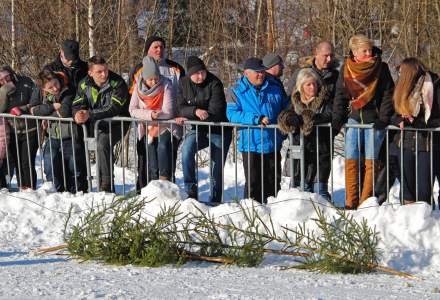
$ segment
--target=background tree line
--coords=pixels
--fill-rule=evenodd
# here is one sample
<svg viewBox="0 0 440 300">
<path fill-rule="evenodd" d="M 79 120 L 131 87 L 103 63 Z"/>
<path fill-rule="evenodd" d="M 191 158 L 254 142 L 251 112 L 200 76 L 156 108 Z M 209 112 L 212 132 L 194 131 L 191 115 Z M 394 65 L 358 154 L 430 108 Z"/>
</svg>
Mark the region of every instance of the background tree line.
<svg viewBox="0 0 440 300">
<path fill-rule="evenodd" d="M 82 57 L 86 59 L 97 52 L 107 58 L 112 69 L 123 74 L 142 59 L 144 37 L 156 34 L 166 38 L 169 57 L 183 64 L 187 55 L 196 54 L 203 58 L 214 72 L 228 85 L 239 76 L 238 64 L 251 55 L 261 56 L 272 51 L 279 53 L 286 61 L 286 77 L 293 71 L 300 57 L 310 55 L 313 45 L 322 38 L 335 43 L 337 56 L 341 57 L 347 54 L 349 36 L 358 33 L 364 33 L 374 40 L 376 44 L 384 50 L 384 58 L 394 67 L 404 57 L 417 56 L 433 71 L 440 71 L 440 0 L 248 0 L 244 1 L 226 0 L 41 0 L 35 1 L 19 0 L 0 0 L 0 64 L 13 64 L 18 71 L 35 76 L 44 64 L 56 57 L 61 41 L 67 38 L 80 40 Z"/>
</svg>

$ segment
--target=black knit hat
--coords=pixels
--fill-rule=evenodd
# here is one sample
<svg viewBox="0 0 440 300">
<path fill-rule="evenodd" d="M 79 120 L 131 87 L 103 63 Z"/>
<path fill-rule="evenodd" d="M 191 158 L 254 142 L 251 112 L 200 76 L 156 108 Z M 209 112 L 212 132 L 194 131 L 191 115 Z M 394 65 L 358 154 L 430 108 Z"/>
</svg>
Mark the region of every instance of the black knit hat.
<svg viewBox="0 0 440 300">
<path fill-rule="evenodd" d="M 190 76 L 195 73 L 202 70 L 206 70 L 206 67 L 203 61 L 197 57 L 195 56 L 189 56 L 187 60 L 186 67 L 187 65 L 187 72 L 189 76 Z"/>
<path fill-rule="evenodd" d="M 165 40 L 162 38 L 158 36 L 151 36 L 145 40 L 145 52 L 147 53 L 153 42 L 158 41 L 162 42 L 164 49 L 165 47 Z"/>
<path fill-rule="evenodd" d="M 64 56 L 67 60 L 76 61 L 79 59 L 79 44 L 77 41 L 73 40 L 66 40 L 64 41 L 63 42 L 61 48 L 63 50 Z"/>
</svg>

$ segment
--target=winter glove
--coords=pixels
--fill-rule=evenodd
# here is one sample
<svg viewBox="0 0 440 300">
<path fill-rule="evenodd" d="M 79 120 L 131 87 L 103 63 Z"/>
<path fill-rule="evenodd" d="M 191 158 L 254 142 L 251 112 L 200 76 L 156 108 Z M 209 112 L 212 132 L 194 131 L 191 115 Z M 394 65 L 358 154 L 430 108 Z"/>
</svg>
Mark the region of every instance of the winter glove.
<svg viewBox="0 0 440 300">
<path fill-rule="evenodd" d="M 373 128 L 377 130 L 382 130 L 386 128 L 387 127 L 387 123 L 386 123 L 379 119 L 377 119 L 374 121 Z"/>
<path fill-rule="evenodd" d="M 19 107 L 16 107 L 12 108 L 9 112 L 9 114 L 16 116 L 20 116 L 22 113 Z"/>
</svg>

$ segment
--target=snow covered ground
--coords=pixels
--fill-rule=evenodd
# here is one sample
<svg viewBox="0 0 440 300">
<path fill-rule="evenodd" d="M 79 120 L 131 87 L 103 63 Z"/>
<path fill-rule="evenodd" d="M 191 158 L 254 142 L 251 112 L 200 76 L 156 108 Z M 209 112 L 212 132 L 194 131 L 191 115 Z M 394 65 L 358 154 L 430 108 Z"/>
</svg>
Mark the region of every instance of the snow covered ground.
<svg viewBox="0 0 440 300">
<path fill-rule="evenodd" d="M 48 182 L 35 191 L 9 193 L 5 190 L 0 192 L 0 284 L 0 299 L 165 299 L 369 299 L 440 299 L 440 211 L 433 211 L 424 203 L 402 206 L 398 202 L 399 186 L 395 185 L 390 193 L 390 203 L 379 207 L 372 197 L 357 211 L 352 212 L 356 219 L 366 218 L 371 226 L 375 226 L 381 235 L 382 264 L 417 276 L 422 280 L 412 280 L 381 273 L 361 275 L 340 275 L 320 274 L 292 269 L 282 271 L 280 267 L 292 265 L 294 259 L 268 255 L 259 268 L 244 268 L 221 266 L 214 264 L 192 262 L 178 268 L 171 266 L 155 269 L 130 266 L 110 266 L 89 262 L 70 260 L 65 256 L 33 254 L 32 249 L 62 244 L 62 231 L 66 213 L 71 206 L 76 217 L 92 203 L 109 203 L 114 195 L 102 193 L 77 194 L 55 193 Z M 313 227 L 311 219 L 314 215 L 311 201 L 316 201 L 329 217 L 335 214 L 334 208 L 315 195 L 288 188 L 283 189 L 267 206 L 257 208 L 264 218 L 271 216 L 276 226 L 287 225 L 292 227 L 302 221 Z M 183 212 L 195 212 L 194 204 L 225 222 L 228 214 L 236 221 L 242 218 L 236 203 L 226 203 L 214 208 L 210 208 L 191 199 L 185 199 L 185 193 L 178 186 L 165 182 L 153 182 L 142 191 L 143 195 L 157 199 L 149 204 L 148 212 L 153 215 L 163 205 L 170 205 L 179 200 Z M 239 189 L 235 189 L 235 167 L 230 163 L 225 169 L 225 187 L 227 199 L 239 197 L 242 193 L 243 178 L 240 164 L 237 170 Z M 343 169 L 341 160 L 336 160 L 334 167 L 334 200 L 340 204 L 343 197 Z M 208 196 L 206 169 L 200 171 L 201 200 L 206 200 Z M 134 175 L 126 170 L 127 190 L 134 187 Z M 120 192 L 121 169 L 116 169 L 117 187 Z M 243 204 L 250 205 L 250 200 L 241 200 Z"/>
</svg>

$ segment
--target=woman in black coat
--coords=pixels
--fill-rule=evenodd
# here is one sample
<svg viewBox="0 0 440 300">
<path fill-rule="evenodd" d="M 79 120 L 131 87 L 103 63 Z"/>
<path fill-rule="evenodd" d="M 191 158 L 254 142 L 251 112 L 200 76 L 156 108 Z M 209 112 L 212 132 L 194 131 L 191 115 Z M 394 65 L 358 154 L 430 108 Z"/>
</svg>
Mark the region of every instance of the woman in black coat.
<svg viewBox="0 0 440 300">
<path fill-rule="evenodd" d="M 431 159 L 431 151 L 433 151 L 433 158 L 437 161 L 439 146 L 437 133 L 434 136 L 433 145 L 431 150 L 431 133 L 424 131 L 404 130 L 407 129 L 422 129 L 440 127 L 440 82 L 437 75 L 428 71 L 420 61 L 416 58 L 405 58 L 400 65 L 400 75 L 393 95 L 394 105 L 396 112 L 392 119 L 392 124 L 401 128 L 403 130 L 395 135 L 394 141 L 399 149 L 399 168 L 404 161 L 403 168 L 403 172 L 400 179 L 403 189 L 403 194 L 401 198 L 404 204 L 414 203 L 416 200 L 431 203 L 433 179 L 431 176 L 431 165 L 437 165 Z"/>
<path fill-rule="evenodd" d="M 331 93 L 321 82 L 319 76 L 310 68 L 306 68 L 301 70 L 298 74 L 296 82 L 296 92 L 291 95 L 291 105 L 278 116 L 278 123 L 280 130 L 286 134 L 293 132 L 293 144 L 299 144 L 300 140 L 300 133 L 304 133 L 305 185 L 305 190 L 311 192 L 316 192 L 328 200 L 330 199 L 328 188 L 328 180 L 331 168 L 331 161 L 330 144 L 332 141 L 329 128 L 322 127 L 318 129 L 315 125 L 331 122 L 332 110 Z M 295 161 L 295 167 L 294 182 L 297 187 L 300 180 L 300 161 Z M 317 144 L 317 133 L 319 139 Z"/>
</svg>

